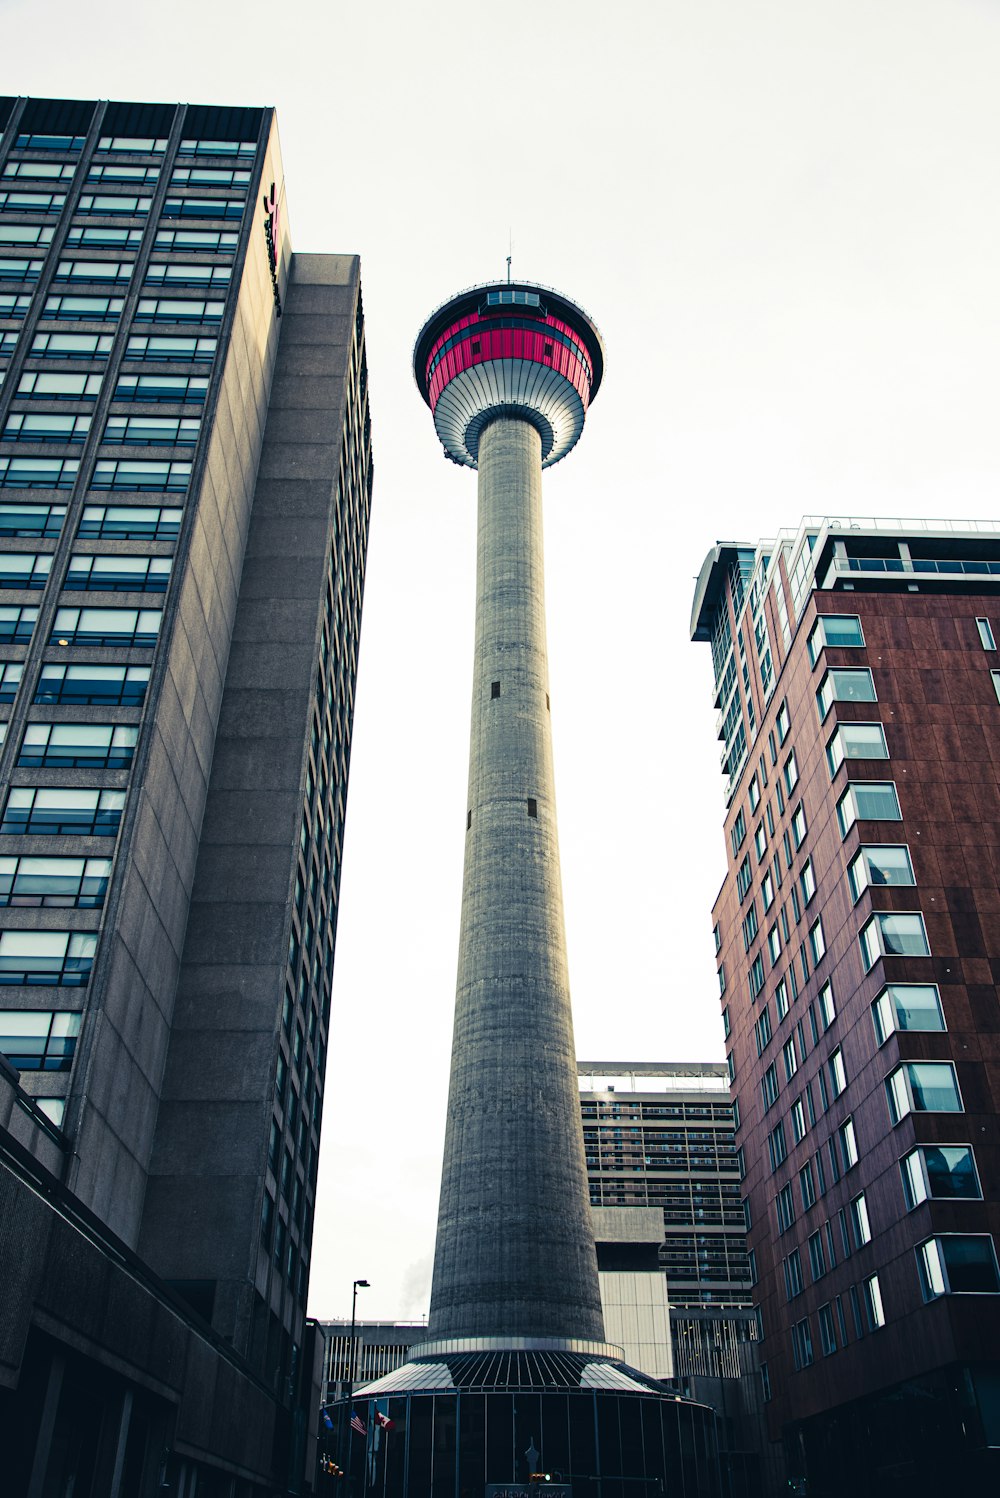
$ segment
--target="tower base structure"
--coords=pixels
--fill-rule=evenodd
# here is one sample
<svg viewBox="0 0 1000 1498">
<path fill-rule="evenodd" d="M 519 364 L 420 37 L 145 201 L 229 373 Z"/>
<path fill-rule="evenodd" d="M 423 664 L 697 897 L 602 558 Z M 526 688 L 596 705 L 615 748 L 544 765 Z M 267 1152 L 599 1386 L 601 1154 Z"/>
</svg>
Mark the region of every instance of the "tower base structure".
<svg viewBox="0 0 1000 1498">
<path fill-rule="evenodd" d="M 531 1498 L 543 1484 L 562 1498 L 634 1498 L 673 1493 L 688 1498 L 720 1498 L 722 1491 L 715 1412 L 708 1407 L 666 1392 L 655 1380 L 607 1356 L 535 1349 L 482 1348 L 453 1354 L 417 1357 L 328 1409 L 334 1428 L 325 1432 L 325 1446 L 344 1471 L 351 1498 L 369 1494 L 385 1498 Z"/>
</svg>

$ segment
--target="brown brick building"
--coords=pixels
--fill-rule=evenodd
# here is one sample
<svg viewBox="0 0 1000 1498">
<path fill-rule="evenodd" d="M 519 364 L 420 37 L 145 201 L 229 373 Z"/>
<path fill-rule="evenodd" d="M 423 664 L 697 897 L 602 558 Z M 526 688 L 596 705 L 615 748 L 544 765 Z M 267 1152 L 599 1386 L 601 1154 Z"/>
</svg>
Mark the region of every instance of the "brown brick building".
<svg viewBox="0 0 1000 1498">
<path fill-rule="evenodd" d="M 714 909 L 721 1001 L 736 1095 L 738 1148 L 772 1439 L 784 1439 L 804 1493 L 870 1495 L 995 1491 L 1000 1468 L 1000 1135 L 1000 739 L 1000 525 L 811 520 L 759 547 L 720 544 L 709 553 L 696 586 L 691 638 L 711 641 L 728 802 L 725 829 L 729 869 Z"/>
</svg>

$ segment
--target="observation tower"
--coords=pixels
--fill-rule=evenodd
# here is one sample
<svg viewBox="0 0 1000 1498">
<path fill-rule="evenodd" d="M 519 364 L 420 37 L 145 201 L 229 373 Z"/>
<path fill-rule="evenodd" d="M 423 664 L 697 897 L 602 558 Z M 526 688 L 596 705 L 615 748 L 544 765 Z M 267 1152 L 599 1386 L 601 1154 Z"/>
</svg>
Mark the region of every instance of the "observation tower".
<svg viewBox="0 0 1000 1498">
<path fill-rule="evenodd" d="M 498 1483 L 513 1497 L 537 1470 L 561 1474 L 565 1490 L 596 1498 L 678 1475 L 681 1449 L 715 1452 L 712 1412 L 665 1394 L 658 1383 L 621 1363 L 621 1349 L 606 1344 L 584 1154 L 569 988 L 556 818 L 544 601 L 541 473 L 575 447 L 604 374 L 604 348 L 597 326 L 573 301 L 533 282 L 478 285 L 450 299 L 429 318 L 415 342 L 414 375 L 448 459 L 478 471 L 477 594 L 464 874 L 452 1062 L 428 1336 L 403 1367 L 358 1391 L 356 1401 L 405 1424 L 409 1445 L 405 1462 L 384 1450 L 386 1493 L 418 1498 L 445 1491 L 485 1493 Z M 716 1492 L 703 1460 L 700 1493 Z"/>
</svg>

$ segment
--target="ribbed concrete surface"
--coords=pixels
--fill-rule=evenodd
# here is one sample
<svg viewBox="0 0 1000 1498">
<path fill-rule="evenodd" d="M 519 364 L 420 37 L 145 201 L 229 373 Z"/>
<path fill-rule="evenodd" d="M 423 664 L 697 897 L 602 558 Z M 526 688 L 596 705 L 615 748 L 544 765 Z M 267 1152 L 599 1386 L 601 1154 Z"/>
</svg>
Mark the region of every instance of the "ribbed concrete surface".
<svg viewBox="0 0 1000 1498">
<path fill-rule="evenodd" d="M 540 437 L 527 421 L 503 418 L 486 427 L 480 440 L 476 642 L 464 885 L 450 1094 L 428 1340 L 461 1337 L 560 1337 L 605 1340 L 588 1199 L 568 980 L 552 763 L 544 605 Z"/>
</svg>

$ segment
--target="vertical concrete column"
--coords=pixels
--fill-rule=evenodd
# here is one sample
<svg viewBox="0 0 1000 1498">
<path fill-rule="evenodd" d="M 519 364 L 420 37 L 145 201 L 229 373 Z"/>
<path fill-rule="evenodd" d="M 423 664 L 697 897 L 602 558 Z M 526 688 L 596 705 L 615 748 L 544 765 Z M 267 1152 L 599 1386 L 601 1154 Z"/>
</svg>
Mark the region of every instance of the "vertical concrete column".
<svg viewBox="0 0 1000 1498">
<path fill-rule="evenodd" d="M 428 1339 L 477 1337 L 605 1339 L 589 1208 L 569 991 L 552 762 L 544 602 L 540 435 L 530 421 L 504 417 L 493 420 L 480 434 L 476 633 L 464 884 L 450 1091 Z"/>
</svg>

